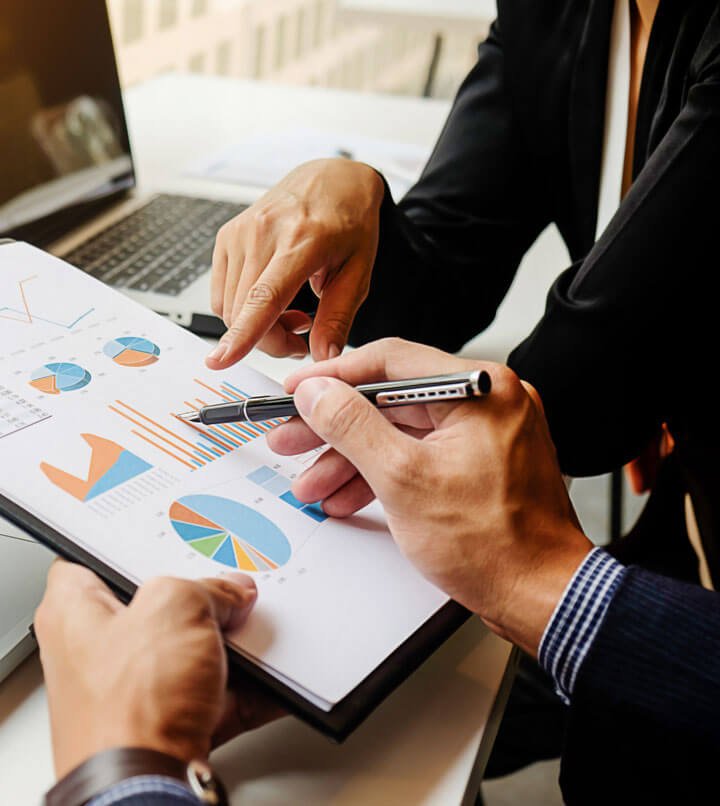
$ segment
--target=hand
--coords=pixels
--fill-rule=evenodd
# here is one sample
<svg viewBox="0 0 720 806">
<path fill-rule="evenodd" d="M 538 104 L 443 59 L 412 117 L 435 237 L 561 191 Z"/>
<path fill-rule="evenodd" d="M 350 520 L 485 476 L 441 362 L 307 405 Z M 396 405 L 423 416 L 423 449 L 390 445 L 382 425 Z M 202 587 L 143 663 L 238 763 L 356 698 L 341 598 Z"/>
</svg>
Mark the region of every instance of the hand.
<svg viewBox="0 0 720 806">
<path fill-rule="evenodd" d="M 187 761 L 206 757 L 218 729 L 226 735 L 241 728 L 237 694 L 226 694 L 227 666 L 222 634 L 243 622 L 256 598 L 255 583 L 249 578 L 238 575 L 229 580 L 213 579 L 196 582 L 165 578 L 152 579 L 140 587 L 130 605 L 124 606 L 98 577 L 80 566 L 58 561 L 51 567 L 45 596 L 36 614 L 35 625 L 48 695 L 56 771 L 60 778 L 95 753 L 115 747 L 140 747 L 158 750 Z M 247 719 L 257 721 L 257 714 L 246 713 Z"/>
<path fill-rule="evenodd" d="M 307 353 L 306 341 L 298 334 L 309 331 L 311 352 L 317 360 L 338 355 L 345 345 L 354 316 L 367 294 L 378 243 L 379 213 L 385 188 L 378 174 L 369 166 L 346 159 L 317 160 L 300 166 L 249 208 L 223 226 L 217 236 L 212 264 L 212 311 L 223 319 L 228 330 L 208 357 L 208 366 L 213 369 L 227 368 L 245 356 L 256 344 L 270 355 L 302 357 Z M 314 322 L 303 312 L 285 310 L 307 279 L 320 300 Z"/>
<path fill-rule="evenodd" d="M 396 340 L 387 340 L 368 345 L 341 358 L 310 366 L 294 374 L 286 383 L 305 422 L 293 419 L 267 436 L 272 449 L 284 455 L 302 452 L 325 442 L 332 446 L 293 484 L 293 493 L 303 502 L 322 500 L 326 513 L 340 517 L 352 514 L 377 497 L 384 507 L 391 532 L 401 549 L 426 577 L 483 618 L 495 631 L 536 655 L 542 633 L 571 576 L 592 546 L 580 529 L 559 470 L 554 449 L 536 392 L 503 366 L 460 359 L 433 349 Z M 346 385 L 478 369 L 485 369 L 492 375 L 492 393 L 480 400 L 386 409 L 383 413 Z"/>
</svg>

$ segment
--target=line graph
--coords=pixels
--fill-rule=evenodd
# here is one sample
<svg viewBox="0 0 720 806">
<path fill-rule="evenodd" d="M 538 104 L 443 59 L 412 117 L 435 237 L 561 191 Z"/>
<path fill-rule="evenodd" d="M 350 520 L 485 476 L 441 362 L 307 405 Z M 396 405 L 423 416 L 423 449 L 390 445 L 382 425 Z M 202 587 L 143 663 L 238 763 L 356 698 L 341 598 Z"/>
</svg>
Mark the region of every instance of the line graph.
<svg viewBox="0 0 720 806">
<path fill-rule="evenodd" d="M 92 307 L 68 322 L 63 322 L 33 313 L 28 294 L 24 286 L 37 278 L 37 275 L 31 275 L 19 281 L 17 285 L 21 307 L 0 306 L 0 318 L 21 324 L 32 325 L 38 322 L 53 325 L 62 329 L 71 330 L 95 310 Z"/>
</svg>

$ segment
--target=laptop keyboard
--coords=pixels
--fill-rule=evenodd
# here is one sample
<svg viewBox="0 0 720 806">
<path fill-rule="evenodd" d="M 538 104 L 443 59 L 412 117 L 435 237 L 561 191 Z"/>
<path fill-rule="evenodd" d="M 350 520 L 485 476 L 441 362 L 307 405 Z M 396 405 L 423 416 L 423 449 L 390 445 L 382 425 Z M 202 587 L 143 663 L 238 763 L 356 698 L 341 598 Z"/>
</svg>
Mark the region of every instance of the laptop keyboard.
<svg viewBox="0 0 720 806">
<path fill-rule="evenodd" d="M 147 204 L 98 234 L 64 257 L 68 261 L 109 285 L 176 296 L 200 276 L 211 268 L 215 237 L 220 226 L 246 208 L 236 203 L 165 194 L 151 198 Z"/>
</svg>

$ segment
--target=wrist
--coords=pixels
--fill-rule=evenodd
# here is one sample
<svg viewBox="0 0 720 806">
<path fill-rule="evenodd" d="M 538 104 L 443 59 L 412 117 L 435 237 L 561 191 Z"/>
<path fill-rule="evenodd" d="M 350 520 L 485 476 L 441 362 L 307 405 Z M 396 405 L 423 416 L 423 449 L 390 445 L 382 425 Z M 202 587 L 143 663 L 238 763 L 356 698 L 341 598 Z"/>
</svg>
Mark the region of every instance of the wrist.
<svg viewBox="0 0 720 806">
<path fill-rule="evenodd" d="M 187 762 L 167 754 L 145 748 L 115 748 L 96 754 L 72 770 L 49 791 L 44 799 L 45 806 L 83 806 L 99 794 L 129 779 L 148 776 L 165 778 L 176 782 L 202 802 L 222 806 L 227 803 L 227 796 L 222 784 L 205 761 L 199 760 Z"/>
<path fill-rule="evenodd" d="M 508 582 L 505 594 L 499 597 L 500 606 L 490 613 L 481 615 L 491 629 L 532 656 L 537 657 L 541 639 L 568 585 L 576 572 L 594 546 L 582 533 L 578 532 L 578 538 L 569 546 L 545 549 L 531 559 L 525 557 L 520 571 L 508 575 Z"/>
</svg>

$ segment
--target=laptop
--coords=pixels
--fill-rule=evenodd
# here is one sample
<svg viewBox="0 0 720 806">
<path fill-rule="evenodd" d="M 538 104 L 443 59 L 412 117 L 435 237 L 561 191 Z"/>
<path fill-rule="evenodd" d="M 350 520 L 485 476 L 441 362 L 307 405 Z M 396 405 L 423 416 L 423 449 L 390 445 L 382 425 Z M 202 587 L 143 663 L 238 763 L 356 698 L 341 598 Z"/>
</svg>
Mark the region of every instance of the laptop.
<svg viewBox="0 0 720 806">
<path fill-rule="evenodd" d="M 215 236 L 219 227 L 246 207 L 236 201 L 171 194 L 142 195 L 138 191 L 106 5 L 98 0 L 75 0 L 71 3 L 49 3 L 44 0 L 4 0 L 0 24 L 0 143 L 4 146 L 0 174 L 0 236 L 25 240 L 53 252 L 146 305 L 201 334 L 218 336 L 225 328 L 210 310 L 209 277 Z"/>
</svg>

